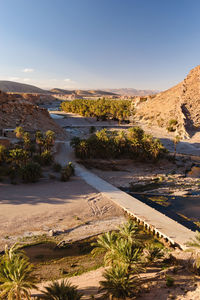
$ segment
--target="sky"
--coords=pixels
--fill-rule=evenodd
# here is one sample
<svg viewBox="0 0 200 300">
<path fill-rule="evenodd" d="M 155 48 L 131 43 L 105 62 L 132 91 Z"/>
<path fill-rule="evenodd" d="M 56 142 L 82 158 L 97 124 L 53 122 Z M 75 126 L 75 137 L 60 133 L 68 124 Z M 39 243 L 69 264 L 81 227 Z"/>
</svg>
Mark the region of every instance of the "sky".
<svg viewBox="0 0 200 300">
<path fill-rule="evenodd" d="M 0 0 L 0 80 L 9 80 L 36 85 L 43 88 L 51 88 L 56 87 L 69 89 L 80 88 L 84 89 L 113 88 L 128 88 L 164 90 L 182 81 L 189 71 L 200 63 L 200 20 L 199 16 L 200 6 L 200 0 L 53 0 Z"/>
</svg>

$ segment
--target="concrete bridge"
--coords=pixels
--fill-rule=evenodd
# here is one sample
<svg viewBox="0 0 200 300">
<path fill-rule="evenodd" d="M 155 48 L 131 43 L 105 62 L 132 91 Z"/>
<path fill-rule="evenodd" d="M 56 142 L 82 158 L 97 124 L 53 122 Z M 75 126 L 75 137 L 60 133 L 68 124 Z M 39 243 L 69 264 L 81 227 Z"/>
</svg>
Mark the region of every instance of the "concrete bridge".
<svg viewBox="0 0 200 300">
<path fill-rule="evenodd" d="M 79 176 L 98 191 L 123 209 L 127 214 L 131 216 L 139 223 L 158 237 L 165 239 L 165 241 L 184 250 L 187 248 L 185 244 L 195 238 L 196 233 L 163 214 L 158 211 L 126 193 L 117 188 L 99 177 L 93 173 L 89 171 L 81 165 L 76 163 L 75 161 L 73 152 L 68 142 L 64 143 L 62 142 L 58 142 L 59 146 L 59 155 L 56 156 L 56 160 L 61 164 L 66 164 L 66 160 L 72 161 L 75 166 L 75 171 L 77 176 Z"/>
</svg>

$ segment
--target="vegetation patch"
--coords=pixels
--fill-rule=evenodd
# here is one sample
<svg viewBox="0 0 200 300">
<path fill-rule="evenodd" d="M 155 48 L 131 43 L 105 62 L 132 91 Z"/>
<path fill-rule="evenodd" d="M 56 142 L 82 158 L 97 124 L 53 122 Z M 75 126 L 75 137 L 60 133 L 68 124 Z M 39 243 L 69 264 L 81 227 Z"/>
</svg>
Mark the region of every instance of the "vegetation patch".
<svg viewBox="0 0 200 300">
<path fill-rule="evenodd" d="M 102 121 L 111 119 L 114 120 L 118 120 L 119 122 L 128 121 L 133 111 L 131 111 L 131 101 L 127 100 L 116 100 L 104 99 L 92 100 L 82 99 L 78 99 L 76 100 L 63 102 L 61 105 L 61 109 L 66 112 L 69 112 L 76 113 L 82 116 L 87 117 L 96 117 L 98 122 L 98 120 L 102 120 Z"/>
<path fill-rule="evenodd" d="M 96 158 L 106 159 L 123 158 L 130 158 L 135 160 L 148 161 L 155 161 L 162 157 L 167 152 L 163 145 L 158 139 L 154 139 L 151 135 L 145 133 L 140 127 L 134 127 L 127 130 L 127 132 L 123 131 L 112 131 L 110 132 L 105 129 L 98 131 L 87 139 L 81 139 L 77 137 L 72 139 L 71 144 L 75 151 L 76 156 L 81 159 Z"/>
<path fill-rule="evenodd" d="M 27 183 L 31 183 L 36 182 L 42 177 L 42 173 L 43 169 L 49 167 L 48 171 L 59 172 L 61 173 L 60 180 L 67 181 L 74 173 L 74 168 L 72 163 L 68 163 L 63 169 L 60 164 L 54 163 L 53 148 L 55 141 L 55 133 L 49 129 L 44 135 L 41 131 L 37 131 L 32 137 L 28 132 L 24 132 L 23 127 L 17 127 L 15 131 L 18 142 L 15 144 L 7 148 L 0 144 L 0 178 L 2 182 L 5 179 L 9 178 L 11 183 L 16 184 L 22 182 Z M 49 178 L 56 178 L 53 174 L 49 174 Z"/>
</svg>

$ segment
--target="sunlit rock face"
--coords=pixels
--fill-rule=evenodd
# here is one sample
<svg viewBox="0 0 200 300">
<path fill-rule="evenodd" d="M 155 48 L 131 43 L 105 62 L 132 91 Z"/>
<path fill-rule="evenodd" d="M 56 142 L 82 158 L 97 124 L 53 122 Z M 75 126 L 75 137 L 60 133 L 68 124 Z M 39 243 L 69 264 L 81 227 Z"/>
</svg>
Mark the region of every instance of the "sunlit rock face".
<svg viewBox="0 0 200 300">
<path fill-rule="evenodd" d="M 20 96 L 16 98 L 16 95 L 8 94 L 0 91 L 0 129 L 13 128 L 17 126 L 22 126 L 26 130 L 32 130 L 30 131 L 38 130 L 45 131 L 49 130 L 53 130 L 59 138 L 64 138 L 66 134 L 62 128 L 56 124 L 50 116 L 47 110 L 31 103 L 28 98 L 26 99 Z"/>
<path fill-rule="evenodd" d="M 149 101 L 141 102 L 136 108 L 136 113 L 135 117 L 146 122 L 147 123 L 157 125 L 163 127 L 167 127 L 170 120 L 175 119 L 178 123 L 177 127 L 177 131 L 183 135 L 187 136 L 191 131 L 200 130 L 200 65 L 190 71 L 187 77 L 181 82 L 172 88 L 158 94 Z"/>
</svg>

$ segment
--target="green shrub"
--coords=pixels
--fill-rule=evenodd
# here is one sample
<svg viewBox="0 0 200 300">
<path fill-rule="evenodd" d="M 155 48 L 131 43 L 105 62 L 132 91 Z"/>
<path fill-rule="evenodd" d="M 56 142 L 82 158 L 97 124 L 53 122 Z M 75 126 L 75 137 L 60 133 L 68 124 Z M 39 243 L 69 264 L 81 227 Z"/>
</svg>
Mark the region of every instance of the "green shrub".
<svg viewBox="0 0 200 300">
<path fill-rule="evenodd" d="M 62 166 L 58 163 L 54 163 L 53 166 L 53 171 L 56 172 L 60 172 L 62 168 Z"/>
<path fill-rule="evenodd" d="M 51 164 L 53 161 L 53 156 L 50 150 L 46 150 L 42 152 L 41 155 L 41 159 L 42 165 L 51 165 Z"/>
<path fill-rule="evenodd" d="M 91 126 L 89 130 L 90 135 L 91 134 L 95 132 L 96 130 L 95 126 Z"/>
<path fill-rule="evenodd" d="M 73 164 L 72 164 L 70 161 L 66 167 L 62 168 L 61 172 L 61 176 L 60 180 L 63 181 L 68 181 L 70 177 L 74 175 L 75 172 Z"/>
<path fill-rule="evenodd" d="M 168 123 L 167 130 L 170 132 L 175 132 L 178 124 L 178 121 L 176 119 L 172 119 L 171 120 L 170 119 Z"/>
<path fill-rule="evenodd" d="M 41 165 L 43 164 L 41 155 L 37 154 L 36 153 L 33 157 L 33 161 L 36 162 Z"/>
<path fill-rule="evenodd" d="M 166 276 L 166 286 L 168 287 L 172 287 L 174 284 L 174 278 L 170 277 L 171 276 Z"/>
<path fill-rule="evenodd" d="M 4 162 L 6 158 L 6 147 L 5 146 L 0 144 L 0 164 Z"/>
<path fill-rule="evenodd" d="M 41 167 L 38 163 L 34 162 L 33 162 L 28 163 L 28 164 L 21 168 L 21 172 L 23 181 L 27 183 L 31 182 L 35 182 L 38 181 L 41 176 Z"/>
<path fill-rule="evenodd" d="M 170 119 L 169 122 L 169 126 L 177 125 L 178 123 L 179 122 L 175 119 Z"/>
</svg>

